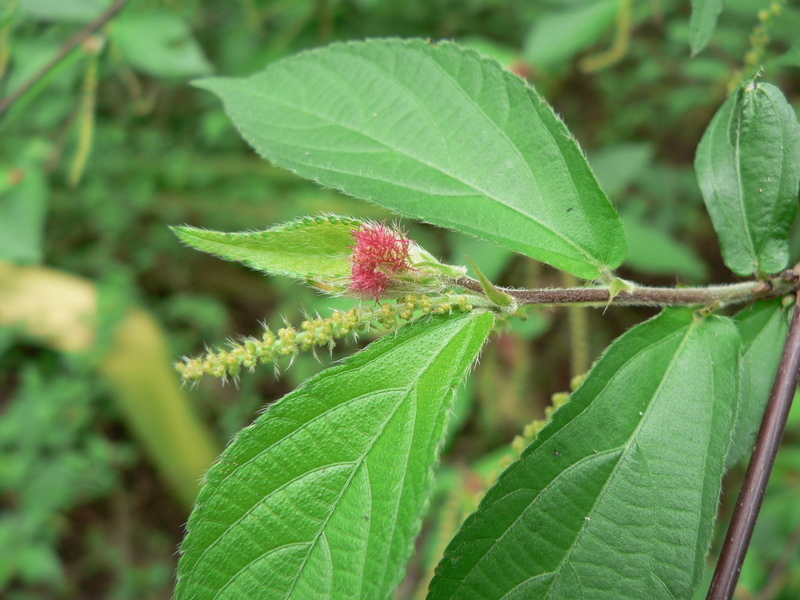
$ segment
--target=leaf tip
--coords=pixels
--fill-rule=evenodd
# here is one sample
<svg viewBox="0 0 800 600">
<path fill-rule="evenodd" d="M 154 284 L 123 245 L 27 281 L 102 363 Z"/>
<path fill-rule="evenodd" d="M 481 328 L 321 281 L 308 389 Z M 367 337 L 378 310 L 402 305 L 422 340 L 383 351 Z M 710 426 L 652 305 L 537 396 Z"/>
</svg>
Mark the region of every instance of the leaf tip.
<svg viewBox="0 0 800 600">
<path fill-rule="evenodd" d="M 187 244 L 187 238 L 189 238 L 192 232 L 197 230 L 197 228 L 191 226 L 185 225 L 169 225 L 168 227 L 177 238 Z"/>
</svg>

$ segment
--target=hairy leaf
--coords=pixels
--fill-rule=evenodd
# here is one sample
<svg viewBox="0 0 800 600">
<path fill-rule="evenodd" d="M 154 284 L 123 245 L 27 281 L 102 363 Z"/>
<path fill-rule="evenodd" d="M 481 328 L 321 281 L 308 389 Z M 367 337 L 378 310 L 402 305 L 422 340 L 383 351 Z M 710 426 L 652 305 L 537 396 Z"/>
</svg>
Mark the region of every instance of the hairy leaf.
<svg viewBox="0 0 800 600">
<path fill-rule="evenodd" d="M 717 509 L 720 486 L 738 403 L 739 336 L 731 320 L 719 316 L 700 320 L 686 309 L 669 310 L 624 334 L 610 346 L 588 377 L 517 461 L 503 474 L 449 546 L 431 585 L 429 599 L 540 599 L 647 600 L 688 598 L 699 581 Z"/>
<path fill-rule="evenodd" d="M 305 218 L 279 225 L 263 231 L 231 233 L 212 231 L 186 226 L 172 227 L 173 232 L 186 244 L 201 251 L 210 253 L 226 260 L 238 261 L 256 270 L 272 275 L 281 275 L 303 279 L 328 278 L 333 279 L 350 277 L 351 267 L 349 260 L 355 242 L 352 233 L 363 224 L 359 221 L 345 217 L 323 216 Z"/>
<path fill-rule="evenodd" d="M 788 232 L 796 213 L 800 180 L 800 125 L 794 112 L 778 88 L 768 84 L 750 82 L 740 87 L 719 109 L 700 142 L 695 161 L 695 168 L 699 184 L 721 244 L 722 254 L 727 266 L 738 275 L 746 276 L 755 273 L 776 273 L 788 265 Z"/>
<path fill-rule="evenodd" d="M 781 298 L 768 301 L 760 302 L 741 311 L 734 317 L 743 340 L 741 373 L 742 403 L 727 463 L 733 465 L 750 453 L 765 410 L 778 368 L 785 340 L 788 334 L 791 309 L 783 306 Z"/>
<path fill-rule="evenodd" d="M 249 427 L 240 432 L 207 475 L 207 481 L 189 521 L 178 570 L 177 600 L 260 598 L 303 599 L 312 598 L 377 600 L 390 597 L 401 579 L 429 496 L 434 466 L 454 392 L 475 359 L 494 322 L 490 313 L 470 313 L 418 322 L 377 341 L 342 364 L 322 372 L 273 405 Z"/>
<path fill-rule="evenodd" d="M 204 79 L 199 85 L 218 94 L 239 130 L 258 152 L 277 165 L 357 197 L 375 202 L 400 214 L 475 235 L 589 279 L 621 264 L 626 252 L 624 232 L 616 212 L 600 188 L 575 139 L 535 90 L 492 60 L 448 42 L 433 45 L 421 40 L 373 40 L 334 45 L 290 57 L 247 79 Z"/>
</svg>

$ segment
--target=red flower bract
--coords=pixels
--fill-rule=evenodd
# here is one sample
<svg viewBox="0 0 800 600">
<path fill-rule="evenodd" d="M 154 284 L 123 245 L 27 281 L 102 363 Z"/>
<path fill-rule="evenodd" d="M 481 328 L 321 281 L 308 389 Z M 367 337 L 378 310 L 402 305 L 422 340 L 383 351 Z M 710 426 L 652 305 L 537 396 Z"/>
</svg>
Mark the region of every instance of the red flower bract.
<svg viewBox="0 0 800 600">
<path fill-rule="evenodd" d="M 357 295 L 373 299 L 377 301 L 392 284 L 396 273 L 410 270 L 409 253 L 410 241 L 397 231 L 386 226 L 385 222 L 381 224 L 370 224 L 352 232 L 357 244 L 352 247 L 354 251 L 350 258 L 352 265 L 351 274 L 352 280 L 350 290 Z"/>
</svg>

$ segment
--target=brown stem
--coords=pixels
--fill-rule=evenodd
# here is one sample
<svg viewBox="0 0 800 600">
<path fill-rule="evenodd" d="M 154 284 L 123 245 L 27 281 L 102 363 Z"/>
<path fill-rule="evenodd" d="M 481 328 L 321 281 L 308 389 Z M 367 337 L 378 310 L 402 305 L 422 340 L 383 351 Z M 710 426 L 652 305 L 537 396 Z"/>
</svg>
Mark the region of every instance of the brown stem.
<svg viewBox="0 0 800 600">
<path fill-rule="evenodd" d="M 720 555 L 706 600 L 730 600 L 733 595 L 775 460 L 800 375 L 800 309 L 796 306 L 775 381 L 746 474 Z"/>
<path fill-rule="evenodd" d="M 613 296 L 609 287 L 586 287 L 555 289 L 537 289 L 523 290 L 508 288 L 497 288 L 513 297 L 522 305 L 531 304 L 583 304 L 633 306 L 723 305 L 751 302 L 787 294 L 798 288 L 798 276 L 794 271 L 790 270 L 768 281 L 750 281 L 741 283 L 703 287 L 666 288 L 632 285 L 630 291 L 621 291 Z M 453 281 L 457 286 L 479 293 L 483 293 L 483 289 L 479 281 L 468 277 L 460 277 Z"/>
<path fill-rule="evenodd" d="M 102 27 L 116 15 L 125 5 L 130 0 L 118 0 L 94 21 L 66 41 L 57 54 L 35 74 L 26 81 L 12 94 L 0 101 L 0 118 L 11 108 L 11 106 L 29 91 L 41 80 L 60 63 L 75 49 L 88 39 L 93 33 Z"/>
</svg>

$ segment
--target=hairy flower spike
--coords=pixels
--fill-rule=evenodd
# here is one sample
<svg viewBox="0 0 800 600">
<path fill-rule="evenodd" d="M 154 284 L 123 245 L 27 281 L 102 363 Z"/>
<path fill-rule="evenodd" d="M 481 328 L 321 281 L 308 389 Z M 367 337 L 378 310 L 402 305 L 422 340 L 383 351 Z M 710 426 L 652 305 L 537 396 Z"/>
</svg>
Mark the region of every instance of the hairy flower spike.
<svg viewBox="0 0 800 600">
<path fill-rule="evenodd" d="M 373 307 L 358 307 L 345 311 L 335 311 L 327 318 L 306 318 L 297 329 L 288 325 L 274 332 L 266 328 L 261 338 L 247 338 L 239 342 L 231 342 L 229 350 L 216 350 L 198 358 L 187 358 L 175 366 L 185 381 L 196 381 L 207 375 L 223 378 L 237 378 L 243 368 L 251 370 L 259 364 L 271 363 L 285 356 L 293 357 L 300 352 L 326 346 L 332 350 L 338 339 L 357 336 L 359 332 L 363 332 L 378 326 L 386 330 L 396 329 L 404 322 L 432 314 L 444 314 L 456 310 L 465 312 L 473 309 L 466 295 L 445 295 L 433 297 L 419 294 L 405 295 L 395 303 L 386 303 Z"/>
<path fill-rule="evenodd" d="M 351 257 L 352 267 L 351 273 L 352 279 L 350 289 L 357 296 L 378 301 L 392 285 L 397 275 L 412 270 L 409 258 L 410 241 L 399 232 L 387 226 L 385 222 L 380 224 L 368 224 L 352 233 L 356 241 Z"/>
</svg>

